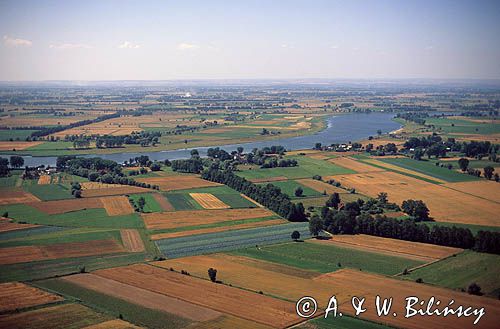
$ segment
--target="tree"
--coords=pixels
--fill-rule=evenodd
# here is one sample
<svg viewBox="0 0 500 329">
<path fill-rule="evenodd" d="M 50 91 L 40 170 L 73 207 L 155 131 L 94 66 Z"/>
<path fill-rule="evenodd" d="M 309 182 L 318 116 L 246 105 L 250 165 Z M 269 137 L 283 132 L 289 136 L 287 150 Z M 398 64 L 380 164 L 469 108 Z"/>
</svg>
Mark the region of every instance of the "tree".
<svg viewBox="0 0 500 329">
<path fill-rule="evenodd" d="M 15 168 L 19 168 L 23 166 L 24 164 L 24 159 L 20 156 L 11 156 L 10 159 L 10 165 Z"/>
<path fill-rule="evenodd" d="M 197 149 L 192 149 L 190 153 L 191 157 L 199 157 L 199 153 Z"/>
<path fill-rule="evenodd" d="M 492 166 L 486 166 L 486 168 L 485 166 L 483 170 L 484 172 L 484 177 L 489 180 L 493 177 L 494 169 Z"/>
<path fill-rule="evenodd" d="M 208 271 L 208 275 L 210 279 L 212 282 L 216 282 L 217 270 L 213 268 L 209 268 Z"/>
<path fill-rule="evenodd" d="M 385 192 L 380 192 L 377 197 L 378 202 L 384 205 L 387 204 L 388 200 L 388 194 Z"/>
<path fill-rule="evenodd" d="M 4 158 L 0 157 L 0 177 L 4 177 L 8 175 L 10 171 L 8 166 L 9 164 L 9 160 L 6 158 Z"/>
<path fill-rule="evenodd" d="M 151 171 L 159 171 L 161 170 L 161 166 L 158 162 L 154 162 L 150 167 Z"/>
<path fill-rule="evenodd" d="M 334 192 L 327 201 L 326 204 L 327 207 L 332 207 L 336 209 L 338 209 L 338 205 L 339 205 L 341 201 L 339 193 L 335 192 Z"/>
<path fill-rule="evenodd" d="M 141 196 L 138 200 L 138 205 L 140 209 L 143 209 L 146 203 L 145 198 Z"/>
<path fill-rule="evenodd" d="M 317 150 L 321 150 L 322 148 L 322 143 L 317 142 L 316 144 L 315 142 L 315 146 L 314 149 Z"/>
<path fill-rule="evenodd" d="M 244 148 L 240 146 L 236 148 L 238 149 L 237 150 L 238 154 L 242 155 L 241 154 L 243 153 L 244 149 Z"/>
<path fill-rule="evenodd" d="M 402 206 L 403 211 L 409 215 L 415 218 L 416 221 L 425 221 L 429 220 L 429 210 L 426 205 L 422 200 L 412 200 L 411 199 L 403 201 Z"/>
<path fill-rule="evenodd" d="M 296 197 L 302 197 L 303 195 L 303 190 L 300 186 L 296 188 L 294 193 Z"/>
<path fill-rule="evenodd" d="M 323 225 L 320 217 L 316 214 L 310 219 L 309 224 L 309 229 L 312 236 L 317 237 L 323 228 Z"/>
<path fill-rule="evenodd" d="M 482 296 L 481 287 L 475 283 L 471 283 L 473 284 L 470 284 L 467 290 L 469 294 L 473 295 Z"/>
<path fill-rule="evenodd" d="M 296 241 L 300 239 L 300 232 L 295 230 L 295 231 L 292 232 L 291 237 L 294 241 Z"/>
<path fill-rule="evenodd" d="M 467 170 L 469 164 L 469 160 L 465 158 L 461 158 L 458 160 L 458 164 L 461 170 L 464 172 Z"/>
<path fill-rule="evenodd" d="M 379 136 L 382 134 L 382 130 L 380 129 L 379 130 L 378 128 L 377 133 Z"/>
</svg>

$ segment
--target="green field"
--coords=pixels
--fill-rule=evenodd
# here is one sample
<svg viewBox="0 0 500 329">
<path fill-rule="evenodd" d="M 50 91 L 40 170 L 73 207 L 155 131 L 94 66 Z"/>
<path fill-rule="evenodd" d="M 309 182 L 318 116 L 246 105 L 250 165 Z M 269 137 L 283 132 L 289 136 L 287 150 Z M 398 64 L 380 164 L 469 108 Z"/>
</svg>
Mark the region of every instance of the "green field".
<svg viewBox="0 0 500 329">
<path fill-rule="evenodd" d="M 153 195 L 149 193 L 144 193 L 146 194 L 135 194 L 129 195 L 129 199 L 133 200 L 137 205 L 138 203 L 138 199 L 142 196 L 145 200 L 144 212 L 148 213 L 155 212 L 159 212 L 163 211 L 163 210 L 156 200 L 154 199 Z"/>
<path fill-rule="evenodd" d="M 54 184 L 38 185 L 35 180 L 28 183 L 26 181 L 22 188 L 26 191 L 31 193 L 41 200 L 46 201 L 75 198 L 71 193 L 70 188 L 60 184 Z"/>
<path fill-rule="evenodd" d="M 344 315 L 344 316 L 333 317 L 333 311 L 326 319 L 322 316 L 300 325 L 296 328 L 307 329 L 328 329 L 332 328 L 339 329 L 385 329 L 392 328 L 387 326 L 364 320 Z"/>
<path fill-rule="evenodd" d="M 138 214 L 134 214 L 115 216 L 107 216 L 105 209 L 89 209 L 54 215 L 48 215 L 32 207 L 25 205 L 19 204 L 17 205 L 0 206 L 0 212 L 8 211 L 9 217 L 14 219 L 19 222 L 25 222 L 33 224 L 37 224 L 68 227 L 85 227 L 108 228 L 144 228 L 142 220 Z"/>
<path fill-rule="evenodd" d="M 493 123 L 482 123 L 453 118 L 425 118 L 426 125 L 433 125 L 440 131 L 446 133 L 450 135 L 457 134 L 481 134 L 486 135 L 491 134 L 498 133 L 500 129 L 500 125 Z"/>
<path fill-rule="evenodd" d="M 173 193 L 170 193 L 164 194 L 168 201 L 171 203 L 175 210 L 199 210 L 204 209 L 187 193 L 171 192 Z"/>
<path fill-rule="evenodd" d="M 15 140 L 25 141 L 27 136 L 28 137 L 34 132 L 38 130 L 31 130 L 11 129 L 1 129 L 0 132 L 0 141 L 4 141 Z"/>
<path fill-rule="evenodd" d="M 235 254 L 287 265 L 309 270 L 312 270 L 324 273 L 332 272 L 344 268 L 351 268 L 376 273 L 388 275 L 393 275 L 401 272 L 406 268 L 411 268 L 423 264 L 423 262 L 397 257 L 384 255 L 352 249 L 304 242 L 298 243 L 293 242 L 284 244 L 265 246 L 258 248 L 252 248 L 244 249 L 234 252 Z"/>
<path fill-rule="evenodd" d="M 236 191 L 225 185 L 221 186 L 215 186 L 199 188 L 188 189 L 172 193 L 182 193 L 187 195 L 190 193 L 208 193 L 212 194 L 218 198 L 223 202 L 228 205 L 232 208 L 255 208 L 256 206 L 254 203 L 248 200 L 241 196 L 239 192 Z"/>
<path fill-rule="evenodd" d="M 298 161 L 299 165 L 296 167 L 274 168 L 257 169 L 247 170 L 235 173 L 240 176 L 249 179 L 269 178 L 270 177 L 284 176 L 290 179 L 307 178 L 311 178 L 315 175 L 325 176 L 332 175 L 347 174 L 356 173 L 349 169 L 335 165 L 327 161 L 315 159 L 303 156 L 291 156 L 285 158 L 290 159 L 294 159 Z"/>
<path fill-rule="evenodd" d="M 470 175 L 457 172 L 449 169 L 436 166 L 434 162 L 428 161 L 419 161 L 408 158 L 387 158 L 385 159 L 381 159 L 381 161 L 407 169 L 411 170 L 431 176 L 448 182 L 458 182 L 475 181 L 479 179 L 479 178 Z"/>
<path fill-rule="evenodd" d="M 258 185 L 264 185 L 271 184 L 275 186 L 280 188 L 283 193 L 287 194 L 290 198 L 295 199 L 300 199 L 304 197 L 318 197 L 323 195 L 321 193 L 303 185 L 293 180 L 289 180 L 285 181 L 279 181 L 267 183 L 262 183 Z M 295 190 L 300 186 L 303 190 L 303 197 L 296 197 L 295 194 Z"/>
<path fill-rule="evenodd" d="M 408 276 L 401 276 L 405 279 L 414 280 L 418 278 L 422 278 L 424 282 L 454 289 L 463 289 L 467 290 L 468 285 L 474 282 L 481 287 L 483 292 L 496 298 L 500 295 L 500 282 L 497 277 L 500 272 L 500 256 L 498 255 L 483 253 L 479 253 L 468 250 L 453 257 L 450 257 L 440 261 L 413 271 Z"/>
<path fill-rule="evenodd" d="M 50 280 L 36 281 L 35 285 L 42 288 L 57 292 L 69 299 L 75 299 L 90 307 L 111 315 L 117 318 L 121 315 L 123 319 L 134 324 L 151 328 L 165 328 L 165 324 L 168 324 L 168 328 L 183 328 L 189 325 L 190 321 L 172 314 L 140 306 L 121 299 L 97 292 L 60 279 L 48 279 Z"/>
<path fill-rule="evenodd" d="M 93 271 L 98 269 L 128 265 L 144 261 L 147 255 L 143 253 L 125 253 L 118 254 L 94 256 L 74 258 L 69 258 L 13 264 L 7 265 L 2 265 L 2 271 L 0 271 L 0 282 L 21 281 L 36 280 L 77 273 L 84 267 L 86 271 Z"/>
</svg>

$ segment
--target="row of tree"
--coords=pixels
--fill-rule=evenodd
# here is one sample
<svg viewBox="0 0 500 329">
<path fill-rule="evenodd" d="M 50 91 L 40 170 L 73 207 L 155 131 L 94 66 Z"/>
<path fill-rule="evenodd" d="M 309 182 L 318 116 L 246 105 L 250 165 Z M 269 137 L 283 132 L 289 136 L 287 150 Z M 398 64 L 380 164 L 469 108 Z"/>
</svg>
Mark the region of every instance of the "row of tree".
<svg viewBox="0 0 500 329">
<path fill-rule="evenodd" d="M 291 202 L 289 196 L 281 192 L 279 188 L 271 184 L 263 185 L 257 185 L 249 181 L 242 177 L 236 175 L 230 170 L 222 170 L 218 168 L 218 164 L 215 163 L 208 169 L 202 172 L 202 178 L 208 180 L 224 184 L 253 199 L 290 221 L 306 221 L 305 209 L 301 203 L 295 204 Z"/>
<path fill-rule="evenodd" d="M 10 174 L 10 170 L 9 165 L 13 168 L 19 168 L 23 166 L 24 164 L 24 159 L 20 156 L 11 156 L 10 159 L 0 157 L 0 177 L 5 177 L 9 175 Z"/>
</svg>

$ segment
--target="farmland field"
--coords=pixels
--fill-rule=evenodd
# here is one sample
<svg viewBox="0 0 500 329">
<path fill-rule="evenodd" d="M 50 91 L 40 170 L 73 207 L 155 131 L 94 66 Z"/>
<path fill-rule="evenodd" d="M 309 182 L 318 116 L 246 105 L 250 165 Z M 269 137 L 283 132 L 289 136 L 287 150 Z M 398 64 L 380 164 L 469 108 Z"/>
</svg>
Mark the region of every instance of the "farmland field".
<svg viewBox="0 0 500 329">
<path fill-rule="evenodd" d="M 332 272 L 344 268 L 351 268 L 380 274 L 393 275 L 401 272 L 406 268 L 411 268 L 423 264 L 422 260 L 409 259 L 402 256 L 385 255 L 366 251 L 353 249 L 346 246 L 341 247 L 333 244 L 319 244 L 306 242 L 304 243 L 288 243 L 277 245 L 250 248 L 236 251 L 234 254 L 292 266 L 308 270 L 312 270 L 324 273 Z"/>
<path fill-rule="evenodd" d="M 296 197 L 295 194 L 295 190 L 300 187 L 303 191 L 303 197 L 308 197 L 321 196 L 322 194 L 314 189 L 311 188 L 304 185 L 300 183 L 300 179 L 299 181 L 289 180 L 285 180 L 287 181 L 279 181 L 267 183 L 260 183 L 265 185 L 270 184 L 280 188 L 282 192 L 288 195 L 292 198 L 295 198 L 300 199 L 300 197 Z"/>
<path fill-rule="evenodd" d="M 35 306 L 58 302 L 64 299 L 60 296 L 48 293 L 44 291 L 27 285 L 22 283 L 14 282 L 4 283 L 0 284 L 0 312 L 13 311 L 17 309 L 21 309 Z"/>
<path fill-rule="evenodd" d="M 165 196 L 168 201 L 176 211 L 188 210 L 203 209 L 190 195 L 185 193 L 172 192 L 170 193 L 165 194 Z"/>
</svg>

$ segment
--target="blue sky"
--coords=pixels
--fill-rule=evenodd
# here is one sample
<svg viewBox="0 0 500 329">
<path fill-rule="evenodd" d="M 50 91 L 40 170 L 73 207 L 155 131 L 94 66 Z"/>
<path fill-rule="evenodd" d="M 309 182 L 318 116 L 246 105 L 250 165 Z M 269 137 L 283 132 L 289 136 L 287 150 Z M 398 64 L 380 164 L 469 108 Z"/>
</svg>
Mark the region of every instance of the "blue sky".
<svg viewBox="0 0 500 329">
<path fill-rule="evenodd" d="M 278 1 L 40 1 L 0 1 L 0 80 L 122 80 L 251 78 L 500 78 L 500 1 Z"/>
</svg>

